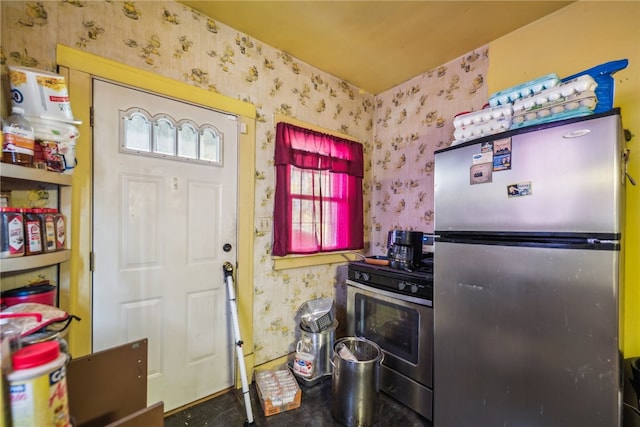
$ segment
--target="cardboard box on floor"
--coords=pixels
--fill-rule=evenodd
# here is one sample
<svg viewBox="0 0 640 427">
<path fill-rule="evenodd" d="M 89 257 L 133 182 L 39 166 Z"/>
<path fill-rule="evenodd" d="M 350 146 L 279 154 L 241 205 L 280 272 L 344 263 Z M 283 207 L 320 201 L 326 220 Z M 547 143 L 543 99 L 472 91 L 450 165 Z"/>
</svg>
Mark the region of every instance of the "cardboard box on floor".
<svg viewBox="0 0 640 427">
<path fill-rule="evenodd" d="M 147 407 L 147 338 L 70 360 L 68 365 L 66 375 L 70 414 L 76 427 L 95 427 L 100 426 L 117 427 L 132 427 L 136 426 L 159 427 L 164 426 L 164 405 L 161 401 Z"/>
</svg>

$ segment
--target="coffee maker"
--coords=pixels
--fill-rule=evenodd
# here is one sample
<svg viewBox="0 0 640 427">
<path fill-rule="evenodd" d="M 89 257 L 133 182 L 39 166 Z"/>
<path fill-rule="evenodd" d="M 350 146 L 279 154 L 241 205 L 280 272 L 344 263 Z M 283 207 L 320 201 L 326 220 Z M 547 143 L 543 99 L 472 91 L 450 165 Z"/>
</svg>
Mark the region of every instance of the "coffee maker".
<svg viewBox="0 0 640 427">
<path fill-rule="evenodd" d="M 388 256 L 390 263 L 390 267 L 408 271 L 412 271 L 419 268 L 422 262 L 422 250 L 424 233 L 419 231 L 399 230 L 390 230 L 388 236 L 387 248 L 388 250 Z"/>
</svg>

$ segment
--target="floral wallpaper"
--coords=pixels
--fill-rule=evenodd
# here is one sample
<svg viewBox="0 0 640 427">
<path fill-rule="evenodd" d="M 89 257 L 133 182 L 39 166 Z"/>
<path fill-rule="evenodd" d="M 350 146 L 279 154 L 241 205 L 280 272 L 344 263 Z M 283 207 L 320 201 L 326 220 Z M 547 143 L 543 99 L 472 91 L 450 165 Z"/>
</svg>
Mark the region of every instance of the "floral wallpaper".
<svg viewBox="0 0 640 427">
<path fill-rule="evenodd" d="M 370 202 L 371 252 L 375 254 L 386 254 L 386 248 L 388 231 L 394 229 L 416 230 L 431 234 L 434 230 L 433 190 L 434 151 L 449 146 L 453 140 L 453 117 L 460 112 L 482 109 L 488 98 L 484 80 L 488 66 L 488 49 L 484 47 L 412 79 L 376 97 L 376 106 L 374 114 L 374 139 L 371 159 L 372 179 L 367 184 L 371 193 Z"/>
<path fill-rule="evenodd" d="M 6 65 L 19 65 L 55 71 L 55 44 L 63 44 L 253 104 L 257 106 L 255 220 L 272 217 L 275 177 L 273 165 L 275 114 L 281 114 L 351 136 L 364 144 L 367 163 L 365 181 L 365 240 L 370 241 L 369 253 L 384 253 L 387 230 L 394 228 L 433 231 L 433 151 L 450 143 L 453 131 L 452 118 L 458 112 L 481 108 L 488 98 L 483 82 L 488 63 L 487 48 L 482 48 L 376 96 L 360 92 L 356 87 L 229 27 L 173 1 L 98 1 L 64 0 L 55 2 L 5 1 L 0 2 L 2 41 L 0 49 L 3 83 L 6 83 Z M 345 268 L 330 265 L 281 271 L 273 270 L 270 257 L 271 235 L 256 231 L 254 270 L 254 349 L 256 365 L 275 359 L 294 350 L 296 322 L 295 314 L 301 304 L 310 299 L 331 296 L 339 300 L 345 293 Z"/>
</svg>

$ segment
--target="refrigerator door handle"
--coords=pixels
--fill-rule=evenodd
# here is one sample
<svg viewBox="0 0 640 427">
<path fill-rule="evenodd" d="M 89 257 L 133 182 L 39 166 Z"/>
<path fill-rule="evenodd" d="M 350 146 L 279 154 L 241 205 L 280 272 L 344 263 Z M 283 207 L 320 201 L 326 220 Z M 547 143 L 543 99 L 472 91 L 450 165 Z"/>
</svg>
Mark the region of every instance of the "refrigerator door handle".
<svg viewBox="0 0 640 427">
<path fill-rule="evenodd" d="M 588 244 L 592 244 L 596 245 L 597 244 L 607 244 L 616 245 L 620 243 L 618 240 L 612 240 L 592 239 L 588 239 L 587 242 Z"/>
<path fill-rule="evenodd" d="M 623 153 L 624 169 L 624 173 L 626 177 L 633 186 L 635 186 L 636 182 L 634 178 L 629 174 L 628 169 L 628 165 L 630 153 L 630 149 L 626 148 Z"/>
</svg>

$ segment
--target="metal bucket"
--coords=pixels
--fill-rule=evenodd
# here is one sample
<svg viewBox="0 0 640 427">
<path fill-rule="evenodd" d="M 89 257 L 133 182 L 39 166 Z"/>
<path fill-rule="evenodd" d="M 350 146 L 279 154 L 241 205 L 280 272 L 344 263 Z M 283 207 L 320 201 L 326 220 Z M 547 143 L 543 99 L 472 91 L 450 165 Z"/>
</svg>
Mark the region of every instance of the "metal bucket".
<svg viewBox="0 0 640 427">
<path fill-rule="evenodd" d="M 365 338 L 353 337 L 346 337 L 336 341 L 334 345 L 334 353 L 331 362 L 333 366 L 332 385 L 332 395 L 331 412 L 333 417 L 342 424 L 349 427 L 356 426 L 361 427 L 372 426 L 378 418 L 379 406 L 378 402 L 379 396 L 380 368 L 383 358 L 383 354 L 379 346 Z M 349 360 L 341 350 L 344 346 L 358 360 Z"/>
<path fill-rule="evenodd" d="M 330 360 L 332 356 L 333 347 L 335 339 L 335 331 L 338 325 L 338 321 L 334 319 L 332 326 L 320 332 L 313 332 L 305 329 L 301 323 L 300 328 L 300 339 L 308 338 L 311 342 L 312 347 L 311 352 L 315 357 L 315 364 L 313 378 L 331 374 L 331 369 Z"/>
</svg>

